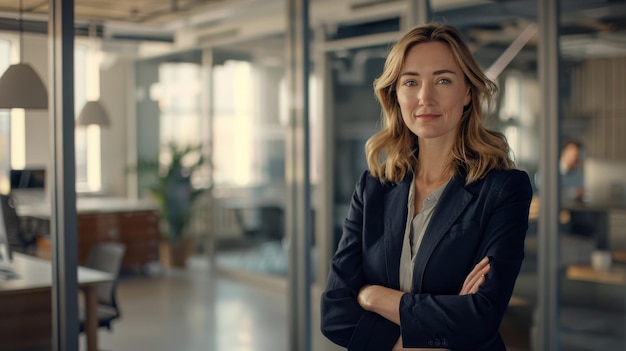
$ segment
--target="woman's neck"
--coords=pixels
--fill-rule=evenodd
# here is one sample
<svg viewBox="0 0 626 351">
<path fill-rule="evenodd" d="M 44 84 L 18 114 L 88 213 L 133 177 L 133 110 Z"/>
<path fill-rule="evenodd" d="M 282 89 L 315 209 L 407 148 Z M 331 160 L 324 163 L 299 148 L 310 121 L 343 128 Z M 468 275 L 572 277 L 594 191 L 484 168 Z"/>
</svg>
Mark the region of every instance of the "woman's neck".
<svg viewBox="0 0 626 351">
<path fill-rule="evenodd" d="M 424 189 L 434 190 L 449 180 L 454 174 L 452 165 L 447 158 L 434 162 L 420 162 L 415 175 L 415 178 L 417 185 Z"/>
<path fill-rule="evenodd" d="M 418 183 L 428 188 L 435 186 L 435 190 L 439 186 L 448 181 L 454 172 L 454 168 L 452 165 L 452 146 L 442 145 L 426 145 L 426 143 L 420 143 L 418 158 L 418 163 L 415 175 L 415 178 Z"/>
<path fill-rule="evenodd" d="M 439 153 L 435 159 L 434 155 L 425 157 L 422 156 L 421 149 L 418 158 L 418 165 L 414 177 L 415 186 L 414 201 L 413 205 L 416 212 L 414 213 L 421 213 L 423 206 L 423 201 L 431 194 L 450 180 L 454 173 L 454 168 L 450 160 L 450 156 L 447 157 Z"/>
</svg>

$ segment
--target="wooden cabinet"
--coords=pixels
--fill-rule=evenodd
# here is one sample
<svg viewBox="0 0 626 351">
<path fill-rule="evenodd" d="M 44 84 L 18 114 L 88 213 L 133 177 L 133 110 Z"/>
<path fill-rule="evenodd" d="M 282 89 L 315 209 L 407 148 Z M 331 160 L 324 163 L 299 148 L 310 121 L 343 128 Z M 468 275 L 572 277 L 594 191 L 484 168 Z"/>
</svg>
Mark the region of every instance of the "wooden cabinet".
<svg viewBox="0 0 626 351">
<path fill-rule="evenodd" d="M 158 206 L 148 200 L 132 200 L 124 198 L 93 197 L 77 198 L 78 265 L 84 265 L 91 247 L 95 244 L 101 242 L 119 242 L 125 244 L 126 250 L 121 269 L 128 269 L 139 270 L 145 265 L 159 260 L 159 245 L 160 241 L 159 224 L 160 219 Z M 20 203 L 16 209 L 19 216 L 26 218 L 34 218 L 45 223 L 49 227 L 50 211 L 49 204 L 42 202 Z M 36 255 L 43 258 L 50 259 L 50 241 L 44 234 L 38 242 Z"/>
<path fill-rule="evenodd" d="M 123 269 L 139 270 L 144 265 L 159 260 L 159 213 L 155 210 L 137 210 L 135 211 L 78 213 L 77 227 L 78 235 L 78 257 L 79 265 L 85 264 L 91 246 L 99 242 L 119 242 L 127 245 L 122 265 Z"/>
<path fill-rule="evenodd" d="M 5 351 L 43 350 L 50 349 L 52 337 L 52 322 L 51 292 L 50 288 L 40 288 L 27 291 L 14 292 L 10 291 L 3 291 L 0 295 L 0 306 L 2 306 L 2 311 L 0 317 L 0 350 Z"/>
</svg>

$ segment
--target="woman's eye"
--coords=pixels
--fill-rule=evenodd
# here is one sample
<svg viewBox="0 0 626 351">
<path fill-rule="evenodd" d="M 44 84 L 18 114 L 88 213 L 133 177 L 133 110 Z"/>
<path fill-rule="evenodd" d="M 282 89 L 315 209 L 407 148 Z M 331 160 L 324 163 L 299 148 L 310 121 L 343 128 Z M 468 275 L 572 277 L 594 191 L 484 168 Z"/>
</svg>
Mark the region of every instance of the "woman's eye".
<svg viewBox="0 0 626 351">
<path fill-rule="evenodd" d="M 445 78 L 440 78 L 437 82 L 440 84 L 449 84 L 452 82 L 449 79 Z"/>
<path fill-rule="evenodd" d="M 415 86 L 418 84 L 414 81 L 412 80 L 408 80 L 403 83 L 404 86 L 408 86 L 410 87 Z"/>
</svg>

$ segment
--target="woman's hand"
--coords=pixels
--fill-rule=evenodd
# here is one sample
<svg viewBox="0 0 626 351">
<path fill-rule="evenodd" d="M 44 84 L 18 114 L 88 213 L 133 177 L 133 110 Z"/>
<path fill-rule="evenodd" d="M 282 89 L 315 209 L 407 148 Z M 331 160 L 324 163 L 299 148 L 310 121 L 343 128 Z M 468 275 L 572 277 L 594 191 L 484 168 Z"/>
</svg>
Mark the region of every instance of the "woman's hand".
<svg viewBox="0 0 626 351">
<path fill-rule="evenodd" d="M 369 307 L 371 304 L 371 298 L 372 292 L 371 292 L 374 288 L 371 287 L 373 286 L 368 284 L 364 286 L 360 289 L 357 297 L 357 301 L 361 307 L 367 311 L 369 311 Z"/>
<path fill-rule="evenodd" d="M 462 288 L 458 295 L 464 295 L 473 294 L 477 293 L 480 286 L 484 283 L 486 276 L 490 269 L 489 258 L 485 256 L 472 270 L 468 275 L 465 280 Z"/>
<path fill-rule="evenodd" d="M 378 285 L 365 285 L 360 290 L 357 297 L 357 300 L 360 306 L 367 311 L 373 312 L 394 323 L 400 325 L 399 307 L 401 298 L 406 293 Z"/>
</svg>

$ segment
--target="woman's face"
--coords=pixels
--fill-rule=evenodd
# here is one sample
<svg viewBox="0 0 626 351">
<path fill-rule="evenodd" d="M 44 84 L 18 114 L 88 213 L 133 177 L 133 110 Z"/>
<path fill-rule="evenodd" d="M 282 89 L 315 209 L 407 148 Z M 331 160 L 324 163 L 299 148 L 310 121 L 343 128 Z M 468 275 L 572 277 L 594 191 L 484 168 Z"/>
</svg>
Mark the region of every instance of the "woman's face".
<svg viewBox="0 0 626 351">
<path fill-rule="evenodd" d="M 456 137 L 456 133 L 464 108 L 471 100 L 470 89 L 460 68 L 453 58 L 452 53 L 447 44 L 436 41 L 417 44 L 408 51 L 402 66 L 396 89 L 398 102 L 400 106 L 403 120 L 409 129 L 423 141 L 436 139 L 448 143 L 453 143 Z"/>
</svg>

